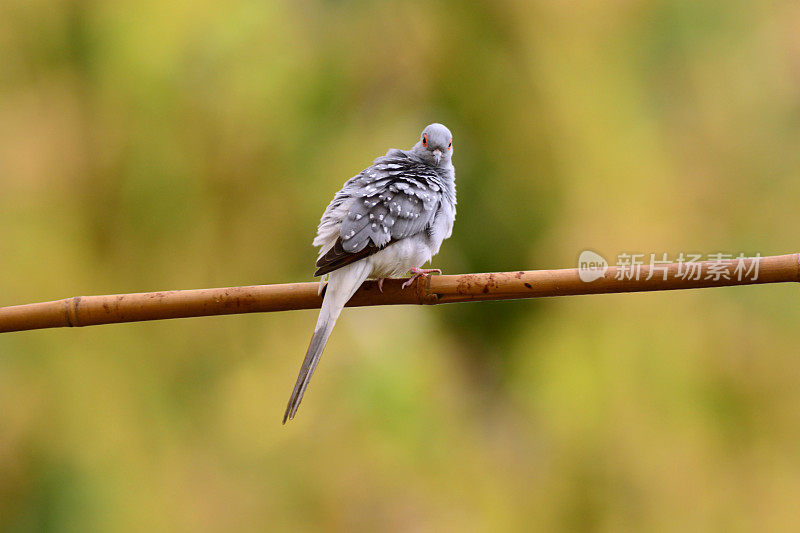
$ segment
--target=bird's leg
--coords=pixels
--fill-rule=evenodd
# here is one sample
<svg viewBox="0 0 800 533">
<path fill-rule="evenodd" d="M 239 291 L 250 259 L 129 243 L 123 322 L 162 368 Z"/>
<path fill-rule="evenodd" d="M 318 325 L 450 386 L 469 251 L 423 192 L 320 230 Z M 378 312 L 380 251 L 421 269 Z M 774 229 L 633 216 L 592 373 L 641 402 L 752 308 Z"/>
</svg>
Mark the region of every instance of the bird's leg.
<svg viewBox="0 0 800 533">
<path fill-rule="evenodd" d="M 439 269 L 422 269 L 414 267 L 410 269 L 412 277 L 402 284 L 401 288 L 404 289 L 411 285 L 418 277 L 427 275 L 435 273 L 442 274 L 442 271 Z"/>
</svg>

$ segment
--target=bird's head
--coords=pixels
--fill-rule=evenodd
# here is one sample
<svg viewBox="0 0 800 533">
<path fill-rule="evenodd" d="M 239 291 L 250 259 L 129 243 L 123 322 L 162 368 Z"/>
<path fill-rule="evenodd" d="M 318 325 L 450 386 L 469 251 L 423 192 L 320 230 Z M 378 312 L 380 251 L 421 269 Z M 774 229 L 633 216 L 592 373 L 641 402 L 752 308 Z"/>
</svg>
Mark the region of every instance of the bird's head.
<svg viewBox="0 0 800 533">
<path fill-rule="evenodd" d="M 419 142 L 412 148 L 412 152 L 418 157 L 432 166 L 438 166 L 445 165 L 450 162 L 453 153 L 452 140 L 452 135 L 449 129 L 443 125 L 438 123 L 434 123 L 427 126 L 422 133 Z"/>
</svg>

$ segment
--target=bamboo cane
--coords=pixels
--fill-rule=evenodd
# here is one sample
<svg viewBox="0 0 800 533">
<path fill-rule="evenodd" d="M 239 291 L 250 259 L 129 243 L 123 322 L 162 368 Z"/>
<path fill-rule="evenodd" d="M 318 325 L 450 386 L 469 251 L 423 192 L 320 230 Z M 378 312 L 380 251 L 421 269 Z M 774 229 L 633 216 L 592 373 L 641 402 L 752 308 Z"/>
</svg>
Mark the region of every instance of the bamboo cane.
<svg viewBox="0 0 800 533">
<path fill-rule="evenodd" d="M 574 295 L 687 289 L 800 281 L 800 253 L 751 259 L 695 262 L 691 275 L 687 275 L 689 262 L 655 266 L 643 265 L 637 268 L 612 266 L 598 279 L 589 282 L 581 281 L 578 269 L 566 269 L 434 276 L 417 279 L 408 289 L 401 289 L 402 279 L 387 279 L 380 293 L 376 281 L 366 281 L 350 301 L 347 306 L 394 305 L 401 304 L 432 304 Z M 0 332 L 6 332 L 61 327 L 75 327 L 104 324 L 217 315 L 319 308 L 322 300 L 318 293 L 318 282 L 267 285 L 94 296 L 80 296 L 54 301 L 4 307 L 0 308 Z M 742 276 L 738 268 L 749 270 L 751 275 Z M 755 265 L 758 274 L 751 274 Z"/>
</svg>

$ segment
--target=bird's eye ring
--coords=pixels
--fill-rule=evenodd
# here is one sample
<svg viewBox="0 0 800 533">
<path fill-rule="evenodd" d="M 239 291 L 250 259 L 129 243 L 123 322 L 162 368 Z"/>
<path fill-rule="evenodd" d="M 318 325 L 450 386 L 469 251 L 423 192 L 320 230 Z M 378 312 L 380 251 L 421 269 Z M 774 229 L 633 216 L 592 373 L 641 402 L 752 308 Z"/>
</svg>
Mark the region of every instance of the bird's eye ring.
<svg viewBox="0 0 800 533">
<path fill-rule="evenodd" d="M 452 148 L 452 138 L 451 138 L 448 145 L 448 150 Z"/>
<path fill-rule="evenodd" d="M 425 147 L 427 147 L 428 143 L 428 138 L 427 133 L 424 133 L 422 139 L 422 145 Z"/>
</svg>

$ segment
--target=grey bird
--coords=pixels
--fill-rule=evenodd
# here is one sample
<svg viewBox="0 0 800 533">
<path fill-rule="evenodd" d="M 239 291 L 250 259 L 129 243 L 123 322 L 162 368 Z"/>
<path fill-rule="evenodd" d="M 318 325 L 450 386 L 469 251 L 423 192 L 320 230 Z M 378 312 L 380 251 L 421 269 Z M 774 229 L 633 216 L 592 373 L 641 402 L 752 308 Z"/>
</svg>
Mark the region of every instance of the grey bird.
<svg viewBox="0 0 800 533">
<path fill-rule="evenodd" d="M 313 244 L 320 247 L 315 276 L 325 275 L 329 280 L 319 282 L 323 301 L 317 323 L 284 415 L 283 423 L 294 417 L 338 317 L 347 302 L 367 278 L 377 279 L 381 291 L 383 279 L 411 273 L 412 277 L 401 286 L 404 290 L 419 276 L 441 271 L 437 269 L 421 269 L 439 250 L 443 240 L 451 236 L 456 210 L 455 170 L 452 163 L 452 133 L 443 124 L 433 123 L 424 129 L 417 143 L 409 150 L 390 149 L 385 155 L 374 160 L 373 164 L 347 181 L 328 206 L 321 219 Z"/>
</svg>

